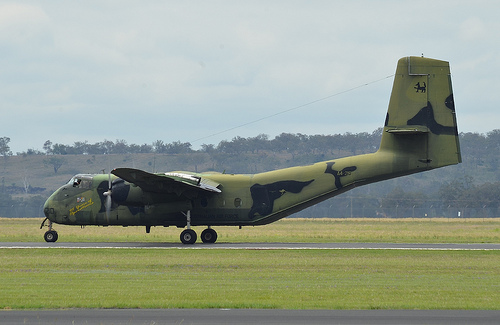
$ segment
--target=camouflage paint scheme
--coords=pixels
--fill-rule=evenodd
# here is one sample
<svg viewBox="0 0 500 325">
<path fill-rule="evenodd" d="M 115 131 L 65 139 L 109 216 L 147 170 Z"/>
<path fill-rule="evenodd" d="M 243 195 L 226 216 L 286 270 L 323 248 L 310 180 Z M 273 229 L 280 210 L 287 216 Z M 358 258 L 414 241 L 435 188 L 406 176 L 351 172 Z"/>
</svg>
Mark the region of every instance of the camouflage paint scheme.
<svg viewBox="0 0 500 325">
<path fill-rule="evenodd" d="M 77 175 L 48 198 L 44 207 L 44 212 L 49 221 L 49 231 L 53 231 L 52 224 L 146 226 L 147 232 L 151 226 L 175 226 L 179 227 L 232 225 L 236 226 L 263 225 L 271 223 L 324 200 L 361 185 L 459 163 L 461 159 L 449 66 L 448 62 L 419 57 L 405 57 L 398 61 L 394 82 L 380 147 L 375 153 L 349 157 L 251 175 L 224 174 L 212 172 L 202 173 L 180 172 L 150 174 L 144 171 L 127 168 L 119 168 L 112 171 L 112 175 Z M 203 242 L 215 242 L 216 232 L 212 230 L 209 240 L 202 234 Z M 183 238 L 181 233 L 181 242 L 192 243 L 192 238 Z M 48 241 L 57 241 L 57 232 L 54 238 L 50 236 Z M 106 207 L 106 200 L 110 200 L 111 206 Z M 110 199 L 105 196 L 110 189 Z M 110 179 L 113 184 L 108 188 Z M 197 237 L 191 231 L 190 236 Z"/>
</svg>

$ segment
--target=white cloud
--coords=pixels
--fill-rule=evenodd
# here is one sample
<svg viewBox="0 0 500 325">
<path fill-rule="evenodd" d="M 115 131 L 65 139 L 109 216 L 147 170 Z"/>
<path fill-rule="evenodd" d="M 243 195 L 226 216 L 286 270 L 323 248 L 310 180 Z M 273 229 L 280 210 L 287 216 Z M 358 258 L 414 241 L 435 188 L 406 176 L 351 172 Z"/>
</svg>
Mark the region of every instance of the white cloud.
<svg viewBox="0 0 500 325">
<path fill-rule="evenodd" d="M 15 25 L 34 24 L 47 21 L 47 16 L 44 12 L 40 7 L 27 4 L 19 3 L 13 3 L 6 3 L 0 4 L 0 24 L 3 28 L 9 25 Z"/>
</svg>

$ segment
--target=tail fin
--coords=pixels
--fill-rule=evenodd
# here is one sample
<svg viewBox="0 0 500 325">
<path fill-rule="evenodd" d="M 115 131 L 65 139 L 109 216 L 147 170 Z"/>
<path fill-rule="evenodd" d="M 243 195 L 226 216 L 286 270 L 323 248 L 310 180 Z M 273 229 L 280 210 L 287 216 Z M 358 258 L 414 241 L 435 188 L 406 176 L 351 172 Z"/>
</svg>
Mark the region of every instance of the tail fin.
<svg viewBox="0 0 500 325">
<path fill-rule="evenodd" d="M 395 169 L 402 171 L 429 169 L 460 163 L 461 158 L 450 73 L 449 62 L 419 57 L 407 57 L 399 60 L 396 72 L 382 139 L 379 152 L 392 152 L 395 156 Z"/>
</svg>

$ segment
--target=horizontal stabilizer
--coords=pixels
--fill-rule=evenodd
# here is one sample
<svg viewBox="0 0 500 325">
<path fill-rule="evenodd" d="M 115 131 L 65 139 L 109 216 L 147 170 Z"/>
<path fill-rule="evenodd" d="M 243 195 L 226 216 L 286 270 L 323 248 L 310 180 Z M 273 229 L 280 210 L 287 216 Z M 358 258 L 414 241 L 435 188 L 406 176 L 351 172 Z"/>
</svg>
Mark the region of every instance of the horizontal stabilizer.
<svg viewBox="0 0 500 325">
<path fill-rule="evenodd" d="M 397 135 L 399 134 L 403 135 L 414 134 L 423 134 L 428 133 L 430 132 L 428 128 L 424 126 L 414 126 L 416 127 L 399 128 L 387 129 L 387 131 L 386 132 Z"/>
</svg>

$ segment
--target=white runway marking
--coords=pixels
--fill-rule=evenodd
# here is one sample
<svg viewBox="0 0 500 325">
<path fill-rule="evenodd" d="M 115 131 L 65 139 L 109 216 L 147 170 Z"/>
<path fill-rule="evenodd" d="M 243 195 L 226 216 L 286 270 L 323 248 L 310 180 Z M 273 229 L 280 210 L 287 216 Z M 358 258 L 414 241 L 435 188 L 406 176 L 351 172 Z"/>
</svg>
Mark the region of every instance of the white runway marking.
<svg viewBox="0 0 500 325">
<path fill-rule="evenodd" d="M 489 244 L 421 244 L 399 243 L 226 243 L 186 245 L 174 243 L 127 242 L 111 243 L 89 243 L 85 242 L 73 243 L 17 242 L 15 243 L 1 242 L 0 248 L 9 249 L 49 249 L 54 248 L 77 249 L 182 249 L 219 249 L 236 250 L 240 249 L 245 250 L 346 250 L 500 250 L 500 244 L 493 243 Z"/>
</svg>

